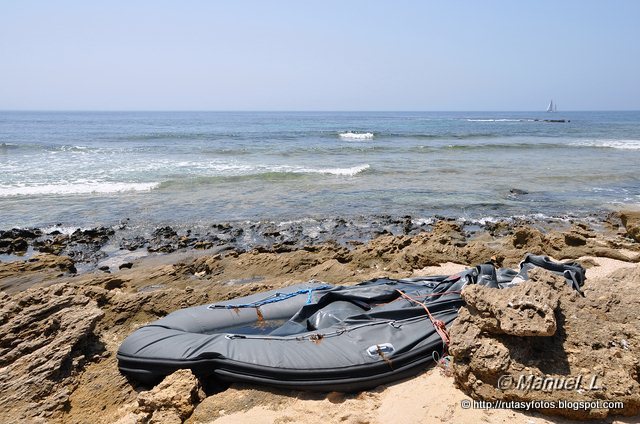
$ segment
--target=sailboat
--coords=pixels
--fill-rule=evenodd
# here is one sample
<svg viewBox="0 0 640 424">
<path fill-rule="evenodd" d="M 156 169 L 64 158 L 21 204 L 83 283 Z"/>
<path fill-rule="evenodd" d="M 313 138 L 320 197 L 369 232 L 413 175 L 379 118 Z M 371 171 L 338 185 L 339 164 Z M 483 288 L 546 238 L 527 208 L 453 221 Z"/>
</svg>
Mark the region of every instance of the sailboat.
<svg viewBox="0 0 640 424">
<path fill-rule="evenodd" d="M 550 112 L 554 113 L 557 112 L 557 104 L 556 104 L 551 100 L 546 110 L 546 112 Z M 560 119 L 545 119 L 542 121 L 547 122 L 557 122 L 561 123 L 570 122 L 570 120 Z"/>
</svg>

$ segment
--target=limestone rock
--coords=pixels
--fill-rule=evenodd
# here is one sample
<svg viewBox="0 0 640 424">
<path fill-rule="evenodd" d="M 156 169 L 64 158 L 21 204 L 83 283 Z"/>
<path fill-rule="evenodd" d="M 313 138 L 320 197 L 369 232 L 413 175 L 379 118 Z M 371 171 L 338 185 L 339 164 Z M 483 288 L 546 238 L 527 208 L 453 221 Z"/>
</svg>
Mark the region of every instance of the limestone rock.
<svg viewBox="0 0 640 424">
<path fill-rule="evenodd" d="M 610 414 L 634 415 L 640 413 L 640 385 L 638 371 L 640 352 L 640 320 L 634 314 L 638 307 L 638 302 L 633 295 L 624 296 L 624 292 L 635 291 L 640 280 L 640 266 L 631 273 L 614 273 L 605 280 L 595 281 L 588 279 L 583 288 L 587 297 L 580 296 L 563 282 L 563 278 L 542 270 L 530 272 L 530 280 L 506 290 L 469 285 L 462 294 L 467 303 L 450 329 L 451 344 L 449 350 L 453 357 L 453 368 L 456 384 L 471 397 L 490 401 L 569 401 L 573 402 L 624 401 L 624 409 L 547 409 L 545 413 L 562 415 L 574 419 L 600 419 Z M 575 379 L 580 376 L 585 380 L 579 390 L 539 390 L 517 386 L 516 382 L 523 378 Z M 591 390 L 588 383 L 595 375 L 599 388 Z M 503 386 L 503 376 L 510 378 L 508 386 Z"/>
<path fill-rule="evenodd" d="M 625 212 L 621 212 L 620 216 L 622 223 L 625 227 L 627 232 L 627 235 L 637 242 L 640 242 L 640 211 L 629 211 Z"/>
<path fill-rule="evenodd" d="M 205 395 L 199 382 L 190 370 L 178 370 L 164 379 L 161 383 L 149 391 L 138 394 L 138 408 L 137 412 L 147 414 L 150 418 L 150 423 L 180 423 L 191 415 L 195 407 L 200 401 L 204 399 Z"/>
<path fill-rule="evenodd" d="M 11 298 L 5 295 L 0 300 L 0 412 L 0 421 L 8 423 L 10 417 L 47 417 L 64 407 L 70 393 L 69 388 L 80 369 L 96 351 L 93 331 L 96 323 L 103 315 L 96 302 L 61 284 L 47 288 L 31 289 Z"/>
<path fill-rule="evenodd" d="M 22 291 L 25 287 L 29 287 L 37 283 L 52 281 L 61 276 L 67 276 L 76 274 L 76 269 L 73 260 L 66 256 L 59 256 L 48 254 L 37 254 L 25 261 L 17 261 L 4 263 L 0 263 L 0 290 L 5 290 L 9 293 L 16 293 Z"/>
<path fill-rule="evenodd" d="M 564 279 L 544 271 L 534 270 L 529 276 L 531 280 L 511 288 L 504 290 L 487 288 L 483 286 L 472 285 L 467 287 L 463 290 L 462 297 L 466 301 L 468 309 L 473 313 L 481 330 L 498 334 L 502 333 L 517 336 L 551 336 L 555 333 L 557 324 L 554 312 L 558 305 L 559 298 L 558 291 L 565 284 Z M 541 274 L 547 276 L 548 280 L 538 281 Z"/>
</svg>

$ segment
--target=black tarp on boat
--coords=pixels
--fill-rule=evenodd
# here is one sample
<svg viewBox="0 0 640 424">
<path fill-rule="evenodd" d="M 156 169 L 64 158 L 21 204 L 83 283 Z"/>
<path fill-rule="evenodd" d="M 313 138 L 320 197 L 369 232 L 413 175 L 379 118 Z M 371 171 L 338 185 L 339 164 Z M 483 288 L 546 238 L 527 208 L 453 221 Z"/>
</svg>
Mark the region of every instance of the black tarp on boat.
<svg viewBox="0 0 640 424">
<path fill-rule="evenodd" d="M 452 276 L 424 277 L 397 280 L 384 278 L 366 281 L 354 286 L 332 286 L 321 283 L 311 282 L 218 303 L 182 309 L 137 330 L 122 343 L 117 355 L 120 370 L 135 379 L 151 383 L 180 368 L 189 368 L 202 377 L 213 377 L 224 381 L 257 383 L 286 388 L 326 391 L 351 391 L 362 390 L 417 374 L 433 361 L 443 350 L 443 339 L 427 314 L 449 326 L 456 317 L 459 307 L 464 304 L 459 293 L 466 284 L 479 284 L 503 289 L 527 279 L 527 271 L 534 267 L 541 267 L 563 275 L 569 285 L 579 290 L 584 280 L 584 269 L 577 264 L 552 262 L 547 257 L 528 255 L 521 264 L 519 272 L 508 269 L 496 269 L 490 264 L 484 264 Z"/>
</svg>

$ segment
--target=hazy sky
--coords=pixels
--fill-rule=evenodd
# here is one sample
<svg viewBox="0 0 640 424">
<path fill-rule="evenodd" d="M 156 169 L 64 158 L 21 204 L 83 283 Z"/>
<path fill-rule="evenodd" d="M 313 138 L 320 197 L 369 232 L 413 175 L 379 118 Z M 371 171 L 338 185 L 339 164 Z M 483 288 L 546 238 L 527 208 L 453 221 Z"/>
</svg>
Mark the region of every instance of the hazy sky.
<svg viewBox="0 0 640 424">
<path fill-rule="evenodd" d="M 133 110 L 541 110 L 552 97 L 563 110 L 605 110 L 640 109 L 640 1 L 539 1 L 425 1 L 324 0 L 320 1 L 237 0 L 215 1 L 6 1 L 0 1 L 0 109 Z"/>
</svg>

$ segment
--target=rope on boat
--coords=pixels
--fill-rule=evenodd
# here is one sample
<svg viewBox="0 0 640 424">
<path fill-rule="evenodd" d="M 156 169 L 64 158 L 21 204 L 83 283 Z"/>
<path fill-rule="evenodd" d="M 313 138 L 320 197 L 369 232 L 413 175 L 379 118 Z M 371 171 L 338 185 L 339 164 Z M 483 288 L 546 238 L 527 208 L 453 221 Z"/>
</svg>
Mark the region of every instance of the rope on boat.
<svg viewBox="0 0 640 424">
<path fill-rule="evenodd" d="M 449 345 L 450 341 L 450 338 L 444 322 L 433 317 L 425 303 L 417 300 L 408 295 L 400 290 L 397 290 L 400 295 L 404 298 L 414 303 L 421 305 L 426 312 L 436 331 L 442 339 L 446 349 Z"/>
<path fill-rule="evenodd" d="M 225 305 L 215 304 L 209 305 L 207 309 L 225 309 L 248 308 L 258 308 L 261 306 L 286 300 L 299 295 L 307 294 L 307 299 L 306 304 L 310 304 L 312 301 L 312 292 L 319 290 L 325 290 L 330 288 L 333 286 L 325 285 L 313 288 L 304 289 L 289 293 L 276 293 L 269 297 L 251 303 L 239 304 L 229 304 Z"/>
</svg>

